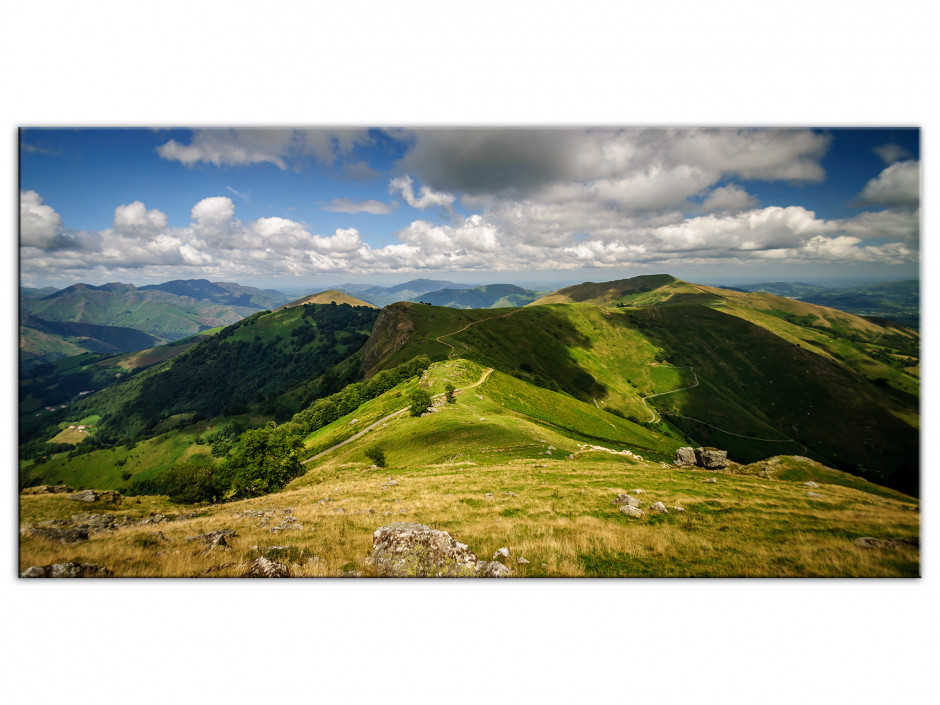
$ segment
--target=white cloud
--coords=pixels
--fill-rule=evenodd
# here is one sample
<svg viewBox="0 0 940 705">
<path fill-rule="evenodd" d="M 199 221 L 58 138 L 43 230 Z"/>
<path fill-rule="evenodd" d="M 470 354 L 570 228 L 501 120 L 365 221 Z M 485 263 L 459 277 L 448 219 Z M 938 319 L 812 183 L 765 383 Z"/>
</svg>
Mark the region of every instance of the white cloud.
<svg viewBox="0 0 940 705">
<path fill-rule="evenodd" d="M 910 152 L 896 144 L 892 143 L 888 143 L 874 148 L 873 152 L 883 160 L 887 164 L 891 164 L 911 156 Z"/>
<path fill-rule="evenodd" d="M 383 214 L 387 214 L 393 211 L 397 206 L 398 202 L 386 203 L 372 199 L 363 201 L 357 201 L 347 198 L 333 198 L 329 205 L 324 206 L 324 210 L 336 212 L 340 212 L 353 214 L 358 213 Z"/>
<path fill-rule="evenodd" d="M 738 186 L 733 184 L 714 189 L 702 202 L 702 210 L 706 212 L 716 212 L 725 211 L 734 213 L 754 207 L 758 205 L 757 199 Z"/>
<path fill-rule="evenodd" d="M 133 235 L 144 237 L 156 235 L 165 229 L 167 225 L 167 218 L 166 214 L 156 209 L 148 211 L 143 203 L 138 200 L 130 204 L 118 206 L 115 210 L 113 222 L 113 228 L 122 234 Z"/>
<path fill-rule="evenodd" d="M 407 175 L 402 175 L 391 179 L 389 183 L 389 193 L 400 193 L 403 198 L 411 207 L 423 210 L 429 207 L 435 206 L 450 210 L 457 197 L 451 194 L 434 191 L 425 185 L 421 186 L 418 198 L 414 195 L 413 180 Z"/>
<path fill-rule="evenodd" d="M 51 249 L 62 244 L 61 237 L 64 229 L 61 216 L 51 207 L 44 204 L 43 200 L 36 191 L 20 191 L 20 241 L 22 246 L 35 247 L 43 249 Z"/>
<path fill-rule="evenodd" d="M 917 206 L 920 201 L 920 165 L 918 161 L 909 160 L 892 164 L 884 169 L 879 175 L 868 182 L 859 196 L 864 202 L 892 207 L 904 207 Z"/>
</svg>

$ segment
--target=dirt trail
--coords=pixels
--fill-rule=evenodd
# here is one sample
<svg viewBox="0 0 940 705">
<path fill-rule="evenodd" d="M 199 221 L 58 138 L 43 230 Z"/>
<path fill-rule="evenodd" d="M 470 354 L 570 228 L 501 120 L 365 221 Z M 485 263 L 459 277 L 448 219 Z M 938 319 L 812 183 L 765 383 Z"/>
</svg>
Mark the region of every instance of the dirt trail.
<svg viewBox="0 0 940 705">
<path fill-rule="evenodd" d="M 699 386 L 699 381 L 695 372 L 692 366 L 684 366 L 693 372 L 695 383 L 690 386 L 656 394 L 649 395 L 641 398 L 644 404 L 651 413 L 651 418 L 650 423 L 657 423 L 662 419 L 653 408 L 647 403 L 647 399 L 666 395 L 693 388 Z M 678 366 L 676 369 L 680 369 Z"/>
<path fill-rule="evenodd" d="M 302 461 L 302 464 L 306 464 L 327 454 L 347 444 L 360 437 L 377 426 L 408 411 L 410 407 L 405 407 L 386 416 L 376 421 L 345 440 Z M 482 384 L 494 370 L 491 368 L 487 368 L 479 380 L 472 384 L 454 391 L 465 391 L 476 387 Z M 432 399 L 441 398 L 446 394 L 442 393 L 433 396 Z"/>
<path fill-rule="evenodd" d="M 507 317 L 516 313 L 522 309 L 516 309 L 507 313 L 471 322 L 462 328 L 449 334 L 444 334 L 436 338 L 436 341 L 452 349 L 448 355 L 448 359 L 452 359 L 455 349 L 453 345 L 442 340 L 442 338 L 456 335 L 464 331 L 473 326 L 486 321 Z"/>
</svg>

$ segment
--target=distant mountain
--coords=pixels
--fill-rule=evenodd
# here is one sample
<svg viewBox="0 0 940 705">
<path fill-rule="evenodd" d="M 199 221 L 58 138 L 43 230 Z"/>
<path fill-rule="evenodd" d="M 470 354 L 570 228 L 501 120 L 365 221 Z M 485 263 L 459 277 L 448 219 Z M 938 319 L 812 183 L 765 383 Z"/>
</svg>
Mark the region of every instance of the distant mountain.
<svg viewBox="0 0 940 705">
<path fill-rule="evenodd" d="M 47 361 L 88 352 L 109 354 L 134 351 L 150 347 L 160 342 L 158 338 L 133 328 L 100 325 L 78 322 L 66 322 L 48 321 L 28 314 L 20 323 L 20 360 L 25 366 L 35 362 Z"/>
<path fill-rule="evenodd" d="M 20 313 L 25 329 L 20 337 L 25 359 L 50 360 L 90 351 L 103 352 L 110 346 L 114 346 L 111 352 L 127 351 L 139 343 L 141 348 L 181 339 L 208 329 L 232 324 L 257 311 L 273 308 L 287 301 L 287 297 L 236 284 L 191 280 L 170 282 L 138 288 L 132 284 L 111 283 L 98 286 L 80 283 L 49 293 L 41 298 L 29 295 L 20 296 Z M 55 328 L 54 324 L 79 324 L 99 328 Z M 142 337 L 126 333 L 130 328 L 146 335 Z M 34 318 L 42 324 L 30 323 Z"/>
<path fill-rule="evenodd" d="M 461 289 L 443 289 L 426 293 L 410 299 L 414 302 L 423 302 L 440 306 L 469 309 L 496 308 L 524 306 L 538 298 L 541 292 L 533 291 L 509 284 L 493 284 L 483 286 Z"/>
<path fill-rule="evenodd" d="M 836 309 L 858 315 L 885 319 L 916 330 L 920 325 L 920 282 L 916 279 L 903 281 L 843 287 L 826 287 L 800 283 L 778 282 L 743 285 L 744 289 L 757 292 L 765 292 Z"/>
<path fill-rule="evenodd" d="M 199 300 L 211 301 L 219 304 L 241 306 L 252 306 L 261 309 L 272 309 L 287 302 L 288 298 L 285 294 L 272 290 L 262 290 L 233 283 L 225 282 L 213 282 L 203 279 L 194 280 L 176 280 L 157 285 L 151 285 L 140 287 L 141 291 L 152 290 L 157 290 L 181 296 L 186 296 Z"/>
<path fill-rule="evenodd" d="M 469 289 L 474 285 L 464 285 L 442 280 L 417 279 L 400 284 L 387 287 L 372 285 L 364 285 L 346 284 L 339 286 L 336 290 L 354 295 L 381 307 L 399 301 L 407 301 L 426 293 L 446 289 Z"/>
<path fill-rule="evenodd" d="M 334 290 L 329 290 L 314 294 L 309 295 L 283 305 L 277 310 L 308 304 L 348 304 L 352 306 L 363 306 L 371 308 L 377 308 L 375 305 L 351 296 L 340 291 Z"/>
<path fill-rule="evenodd" d="M 20 287 L 20 294 L 21 298 L 43 298 L 55 293 L 58 290 L 53 287 L 34 288 L 28 287 Z"/>
</svg>

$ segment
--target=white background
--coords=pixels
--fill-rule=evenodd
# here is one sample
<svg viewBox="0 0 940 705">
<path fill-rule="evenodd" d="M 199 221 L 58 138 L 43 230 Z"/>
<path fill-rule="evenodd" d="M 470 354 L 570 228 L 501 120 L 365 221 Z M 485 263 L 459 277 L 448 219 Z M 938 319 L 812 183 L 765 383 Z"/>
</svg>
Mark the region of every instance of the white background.
<svg viewBox="0 0 940 705">
<path fill-rule="evenodd" d="M 7 518 L 2 546 L 2 693 L 15 702 L 245 702 L 293 696 L 307 702 L 625 701 L 750 703 L 927 701 L 937 696 L 937 571 L 933 559 L 935 397 L 931 217 L 938 66 L 935 13 L 928 2 L 795 0 L 784 3 L 662 1 L 639 8 L 615 2 L 344 2 L 320 6 L 291 2 L 55 2 L 3 3 L 3 219 L 6 226 L 3 291 L 8 323 L 3 367 L 9 398 L 2 406 L 8 474 L 3 485 Z M 16 127 L 20 125 L 681 125 L 922 126 L 924 166 L 925 422 L 923 580 L 514 581 L 437 582 L 313 581 L 17 581 L 15 487 Z"/>
</svg>

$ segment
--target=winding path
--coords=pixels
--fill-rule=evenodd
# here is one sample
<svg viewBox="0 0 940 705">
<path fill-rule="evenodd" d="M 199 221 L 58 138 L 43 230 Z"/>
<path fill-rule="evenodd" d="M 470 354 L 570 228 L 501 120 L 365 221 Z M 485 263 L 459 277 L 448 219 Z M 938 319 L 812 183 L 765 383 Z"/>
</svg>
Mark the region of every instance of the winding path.
<svg viewBox="0 0 940 705">
<path fill-rule="evenodd" d="M 650 423 L 658 423 L 662 419 L 657 413 L 647 402 L 647 399 L 666 395 L 693 388 L 699 386 L 699 381 L 695 372 L 692 366 L 685 366 L 683 367 L 673 367 L 676 369 L 689 368 L 693 373 L 695 383 L 690 386 L 656 394 L 649 395 L 641 398 L 644 404 L 651 413 L 652 418 L 651 418 Z"/>
<path fill-rule="evenodd" d="M 436 341 L 452 349 L 448 355 L 448 359 L 452 359 L 455 352 L 455 348 L 453 345 L 442 340 L 445 337 L 450 337 L 458 334 L 477 324 L 487 321 L 507 317 L 516 313 L 521 310 L 521 308 L 517 308 L 507 313 L 471 322 L 462 328 L 449 334 L 444 334 L 436 338 Z"/>
<path fill-rule="evenodd" d="M 302 461 L 302 464 L 306 464 L 327 454 L 347 444 L 360 437 L 377 426 L 408 411 L 410 407 L 405 407 L 386 416 L 381 418 L 350 437 Z M 494 370 L 491 368 L 487 368 L 479 380 L 472 384 L 454 391 L 462 391 L 471 389 L 482 384 Z M 445 392 L 432 396 L 432 400 L 445 396 Z"/>
</svg>

